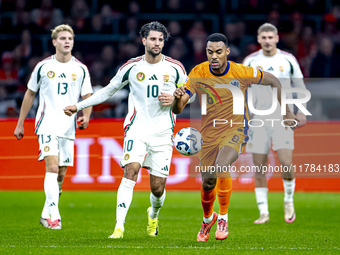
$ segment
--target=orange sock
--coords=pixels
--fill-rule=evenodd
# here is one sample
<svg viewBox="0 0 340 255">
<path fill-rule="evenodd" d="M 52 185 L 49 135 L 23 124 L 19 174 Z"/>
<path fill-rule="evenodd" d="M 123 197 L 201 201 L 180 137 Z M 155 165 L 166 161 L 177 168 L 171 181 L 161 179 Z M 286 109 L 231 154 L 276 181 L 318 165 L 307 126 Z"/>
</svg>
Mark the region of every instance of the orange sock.
<svg viewBox="0 0 340 255">
<path fill-rule="evenodd" d="M 202 185 L 201 187 L 201 201 L 205 218 L 209 218 L 213 213 L 213 205 L 216 198 L 216 186 L 214 189 L 207 191 L 203 190 Z"/>
<path fill-rule="evenodd" d="M 228 209 L 229 205 L 231 192 L 232 188 L 232 182 L 231 178 L 218 178 L 216 188 L 218 197 L 219 205 L 219 214 L 224 215 L 228 213 Z"/>
</svg>

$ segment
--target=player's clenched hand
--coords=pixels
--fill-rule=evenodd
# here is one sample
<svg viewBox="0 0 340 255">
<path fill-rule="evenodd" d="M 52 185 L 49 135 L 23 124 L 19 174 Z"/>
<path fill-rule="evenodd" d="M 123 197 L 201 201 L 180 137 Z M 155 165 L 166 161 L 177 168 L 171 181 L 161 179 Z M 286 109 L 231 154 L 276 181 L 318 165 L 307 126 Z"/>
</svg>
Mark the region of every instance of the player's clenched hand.
<svg viewBox="0 0 340 255">
<path fill-rule="evenodd" d="M 19 141 L 24 135 L 24 127 L 22 126 L 17 126 L 14 132 L 14 134 Z"/>
<path fill-rule="evenodd" d="M 172 104 L 174 100 L 174 96 L 171 95 L 167 93 L 161 92 L 159 96 L 158 97 L 159 102 L 163 103 L 161 104 L 164 105 L 172 105 Z"/>
<path fill-rule="evenodd" d="M 288 113 L 287 111 L 287 114 L 283 116 L 283 119 L 286 126 L 286 131 L 288 128 L 287 126 L 290 126 L 292 130 L 293 129 L 296 129 L 298 126 L 299 121 L 294 114 L 295 113 L 293 113 L 289 111 Z"/>
<path fill-rule="evenodd" d="M 80 129 L 86 129 L 88 127 L 89 123 L 89 118 L 85 117 L 86 116 L 82 116 L 78 118 L 77 121 L 77 127 Z"/>
<path fill-rule="evenodd" d="M 180 99 L 186 92 L 187 87 L 186 86 L 182 87 L 184 86 L 181 86 L 177 88 L 176 89 L 174 93 L 174 97 L 178 99 Z"/>
<path fill-rule="evenodd" d="M 77 112 L 77 108 L 74 104 L 73 106 L 68 106 L 64 108 L 64 112 L 67 116 L 71 116 L 75 113 Z"/>
</svg>

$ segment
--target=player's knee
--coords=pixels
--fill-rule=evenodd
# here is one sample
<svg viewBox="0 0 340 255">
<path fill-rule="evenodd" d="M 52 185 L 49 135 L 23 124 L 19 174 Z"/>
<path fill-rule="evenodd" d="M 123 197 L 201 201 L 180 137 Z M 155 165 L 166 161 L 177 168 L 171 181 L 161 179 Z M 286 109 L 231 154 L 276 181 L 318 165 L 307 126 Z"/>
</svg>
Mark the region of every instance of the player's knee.
<svg viewBox="0 0 340 255">
<path fill-rule="evenodd" d="M 55 164 L 51 165 L 50 165 L 46 167 L 46 172 L 57 173 L 59 172 L 59 168 L 58 165 L 53 165 Z"/>
<path fill-rule="evenodd" d="M 217 179 L 215 178 L 204 178 L 203 181 L 202 185 L 203 189 L 203 190 L 208 191 L 214 189 L 216 185 Z"/>
<path fill-rule="evenodd" d="M 57 178 L 58 183 L 59 182 L 63 182 L 65 175 L 61 175 L 59 174 Z"/>
<path fill-rule="evenodd" d="M 152 189 L 152 194 L 156 197 L 161 197 L 163 195 L 164 191 L 165 190 L 161 187 L 157 187 L 157 188 Z"/>
<path fill-rule="evenodd" d="M 140 166 L 138 163 L 131 163 L 127 165 L 126 165 L 124 169 L 124 173 L 123 176 L 128 179 L 132 180 L 136 180 L 137 178 Z"/>
<path fill-rule="evenodd" d="M 260 170 L 261 171 L 256 171 L 255 174 L 255 178 L 260 178 L 258 179 L 262 178 L 266 178 L 266 173 Z"/>
</svg>

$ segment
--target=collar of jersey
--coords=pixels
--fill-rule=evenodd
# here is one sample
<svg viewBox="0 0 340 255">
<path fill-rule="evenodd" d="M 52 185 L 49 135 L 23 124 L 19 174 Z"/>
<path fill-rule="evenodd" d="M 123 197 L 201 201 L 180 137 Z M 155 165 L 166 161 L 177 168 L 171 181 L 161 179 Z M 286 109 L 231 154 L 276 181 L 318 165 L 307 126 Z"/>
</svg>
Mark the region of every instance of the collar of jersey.
<svg viewBox="0 0 340 255">
<path fill-rule="evenodd" d="M 263 54 L 263 50 L 261 48 L 260 51 L 261 51 L 260 54 L 265 58 L 272 58 L 278 55 L 279 55 L 280 51 L 281 53 L 280 49 L 277 48 L 277 51 L 275 55 L 271 56 L 267 56 Z"/>
<path fill-rule="evenodd" d="M 159 64 L 161 62 L 163 62 L 164 58 L 165 58 L 163 54 L 162 53 L 162 57 L 161 61 L 157 62 L 158 63 L 153 64 L 150 63 L 145 60 L 145 56 L 144 54 L 142 58 L 145 63 L 152 66 L 155 65 Z"/>
<path fill-rule="evenodd" d="M 224 72 L 220 74 L 217 74 L 212 71 L 210 64 L 209 65 L 209 69 L 211 74 L 215 76 L 223 76 L 227 74 L 230 68 L 230 64 L 228 60 L 227 65 L 227 66 Z"/>
<path fill-rule="evenodd" d="M 73 55 L 69 61 L 64 63 L 60 62 L 55 58 L 55 53 L 53 56 L 52 54 L 52 59 L 58 63 L 62 64 L 66 64 L 71 62 L 73 60 L 74 56 Z"/>
</svg>

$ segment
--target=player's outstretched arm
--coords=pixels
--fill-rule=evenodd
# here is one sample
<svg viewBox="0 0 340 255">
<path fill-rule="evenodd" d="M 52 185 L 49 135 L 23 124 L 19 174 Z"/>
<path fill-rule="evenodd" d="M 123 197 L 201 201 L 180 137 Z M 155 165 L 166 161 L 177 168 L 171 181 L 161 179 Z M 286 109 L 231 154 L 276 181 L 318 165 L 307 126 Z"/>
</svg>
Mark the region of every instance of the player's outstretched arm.
<svg viewBox="0 0 340 255">
<path fill-rule="evenodd" d="M 83 110 L 83 116 L 82 116 L 77 119 L 77 127 L 80 129 L 86 129 L 88 127 L 91 113 L 92 111 L 92 106 L 84 109 Z M 81 98 L 84 100 L 91 96 L 91 94 L 87 94 Z"/>
<path fill-rule="evenodd" d="M 264 75 L 261 85 L 268 85 L 272 87 L 273 88 L 277 88 L 277 98 L 281 106 L 281 89 L 282 87 L 280 82 L 275 76 L 268 72 L 263 71 Z M 287 104 L 286 106 L 286 115 L 283 116 L 284 121 L 285 119 L 285 124 L 293 129 L 294 129 L 298 126 L 296 126 L 296 122 L 298 123 L 299 121 L 294 114 L 294 113 L 291 112 Z"/>
<path fill-rule="evenodd" d="M 181 113 L 188 101 L 190 97 L 189 96 L 186 92 L 186 86 L 180 86 L 175 90 L 174 95 L 175 98 L 172 106 L 172 110 L 174 114 L 178 114 Z"/>
<path fill-rule="evenodd" d="M 25 93 L 22 105 L 20 111 L 19 117 L 16 128 L 15 129 L 14 134 L 18 140 L 22 138 L 24 134 L 24 129 L 23 125 L 26 117 L 28 113 L 32 106 L 34 98 L 35 98 L 36 92 L 33 91 L 29 89 L 27 89 L 26 93 Z"/>
</svg>

